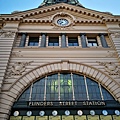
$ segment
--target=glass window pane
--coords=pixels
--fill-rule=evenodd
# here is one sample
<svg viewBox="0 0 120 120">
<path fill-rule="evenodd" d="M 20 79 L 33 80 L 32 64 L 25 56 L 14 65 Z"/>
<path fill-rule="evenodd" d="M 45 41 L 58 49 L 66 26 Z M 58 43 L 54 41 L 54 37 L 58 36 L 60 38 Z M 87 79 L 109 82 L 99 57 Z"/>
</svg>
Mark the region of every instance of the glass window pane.
<svg viewBox="0 0 120 120">
<path fill-rule="evenodd" d="M 48 46 L 59 46 L 59 38 L 57 37 L 49 37 L 49 41 Z"/>
<path fill-rule="evenodd" d="M 78 38 L 77 37 L 75 38 L 70 37 L 72 38 L 70 38 L 69 36 L 68 41 L 68 46 L 78 46 Z"/>
<path fill-rule="evenodd" d="M 69 100 L 73 100 L 73 94 L 76 100 L 80 101 L 81 100 L 87 100 L 87 96 L 86 85 L 87 83 L 88 93 L 90 100 L 101 100 L 101 93 L 103 96 L 105 101 L 106 100 L 114 100 L 114 99 L 110 93 L 105 89 L 101 86 L 101 90 L 100 92 L 100 87 L 98 83 L 94 81 L 89 78 L 86 78 L 86 83 L 85 85 L 85 80 L 83 75 L 74 74 L 66 73 L 68 74 L 63 73 L 59 75 L 59 78 L 57 74 L 50 75 L 45 78 L 39 79 L 37 82 L 33 83 L 31 97 L 33 98 L 30 100 L 35 101 L 43 101 L 45 97 L 47 99 L 45 100 L 52 101 L 56 100 L 55 101 L 59 100 L 58 98 L 60 98 L 60 100 Z M 29 88 L 25 90 L 18 100 L 21 101 L 28 101 L 30 96 L 31 86 Z M 60 85 L 60 89 L 59 87 Z M 74 90 L 74 94 L 73 93 Z M 102 94 L 101 92 L 102 90 Z"/>
<path fill-rule="evenodd" d="M 29 46 L 38 46 L 39 42 L 39 37 L 29 37 L 28 47 Z"/>
<path fill-rule="evenodd" d="M 96 81 L 90 80 L 88 77 L 86 80 L 88 89 L 89 99 L 92 100 L 101 100 L 102 98 L 100 93 L 100 89 L 98 83 L 94 82 Z"/>
</svg>

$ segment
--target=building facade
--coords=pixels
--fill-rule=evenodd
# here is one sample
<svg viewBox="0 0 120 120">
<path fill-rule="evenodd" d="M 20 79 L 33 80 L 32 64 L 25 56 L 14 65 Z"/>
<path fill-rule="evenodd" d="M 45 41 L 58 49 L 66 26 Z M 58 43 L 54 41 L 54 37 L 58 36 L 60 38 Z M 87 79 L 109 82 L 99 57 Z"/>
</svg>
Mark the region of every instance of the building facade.
<svg viewBox="0 0 120 120">
<path fill-rule="evenodd" d="M 105 12 L 100 12 L 83 7 L 77 0 L 57 0 L 53 1 L 49 0 L 45 0 L 39 7 L 34 9 L 20 12 L 17 11 L 10 14 L 4 14 L 0 15 L 0 120 L 72 120 L 120 120 L 120 16 Z"/>
</svg>

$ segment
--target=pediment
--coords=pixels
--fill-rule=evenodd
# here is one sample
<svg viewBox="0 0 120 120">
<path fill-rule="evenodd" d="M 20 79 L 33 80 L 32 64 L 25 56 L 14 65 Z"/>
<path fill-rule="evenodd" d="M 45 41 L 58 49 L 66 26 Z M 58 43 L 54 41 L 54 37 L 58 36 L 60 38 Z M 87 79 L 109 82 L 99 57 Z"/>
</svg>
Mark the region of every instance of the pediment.
<svg viewBox="0 0 120 120">
<path fill-rule="evenodd" d="M 74 16 L 74 20 L 77 21 L 100 21 L 104 19 L 115 19 L 114 15 L 106 13 L 93 10 L 92 10 L 85 8 L 77 6 L 71 5 L 64 3 L 60 3 L 58 4 L 52 5 L 34 9 L 21 12 L 15 13 L 8 15 L 4 15 L 2 16 L 4 20 L 8 20 L 7 19 L 11 20 L 15 20 L 17 19 L 25 21 L 28 20 L 34 21 L 33 20 L 41 21 L 45 20 L 43 21 L 51 21 L 52 16 L 61 12 L 69 14 L 71 14 L 71 16 Z M 119 18 L 120 20 L 120 17 Z"/>
</svg>

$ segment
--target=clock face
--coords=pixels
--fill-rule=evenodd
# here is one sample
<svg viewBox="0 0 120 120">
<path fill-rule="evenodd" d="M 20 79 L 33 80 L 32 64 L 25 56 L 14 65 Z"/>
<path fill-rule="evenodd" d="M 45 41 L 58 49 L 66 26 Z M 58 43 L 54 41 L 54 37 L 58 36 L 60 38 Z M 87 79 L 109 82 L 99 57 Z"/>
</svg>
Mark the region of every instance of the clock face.
<svg viewBox="0 0 120 120">
<path fill-rule="evenodd" d="M 68 110 L 66 110 L 65 113 L 65 115 L 70 115 L 70 111 Z"/>
<path fill-rule="evenodd" d="M 44 116 L 45 112 L 44 111 L 40 111 L 39 114 L 40 116 Z"/>
<path fill-rule="evenodd" d="M 118 115 L 120 115 L 120 111 L 119 110 L 115 110 L 115 114 Z"/>
<path fill-rule="evenodd" d="M 56 116 L 57 115 L 57 111 L 55 109 L 52 113 L 53 116 Z"/>
<path fill-rule="evenodd" d="M 93 115 L 95 115 L 95 111 L 94 110 L 90 110 L 90 114 Z"/>
<path fill-rule="evenodd" d="M 27 111 L 27 116 L 31 116 L 32 115 L 32 111 Z"/>
<path fill-rule="evenodd" d="M 78 115 L 82 115 L 84 113 L 80 110 L 78 110 L 77 113 Z"/>
<path fill-rule="evenodd" d="M 14 116 L 18 116 L 19 115 L 19 111 L 15 111 L 13 114 Z"/>
<path fill-rule="evenodd" d="M 58 21 L 57 19 L 57 24 L 60 26 L 67 26 L 69 23 L 70 22 L 66 19 L 59 19 Z"/>
<path fill-rule="evenodd" d="M 108 112 L 106 110 L 104 110 L 102 111 L 103 115 L 106 115 L 104 116 L 108 115 Z"/>
</svg>

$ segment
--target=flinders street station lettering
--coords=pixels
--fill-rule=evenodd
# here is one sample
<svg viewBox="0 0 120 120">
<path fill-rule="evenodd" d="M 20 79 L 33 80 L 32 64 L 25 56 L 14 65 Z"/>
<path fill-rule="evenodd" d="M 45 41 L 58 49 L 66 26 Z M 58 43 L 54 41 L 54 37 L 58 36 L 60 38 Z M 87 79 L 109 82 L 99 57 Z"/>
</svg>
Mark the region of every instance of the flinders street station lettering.
<svg viewBox="0 0 120 120">
<path fill-rule="evenodd" d="M 57 106 L 105 106 L 106 105 L 105 101 L 29 101 L 28 104 L 28 106 L 33 107 L 38 107 L 36 106 L 40 107 L 41 105 L 41 107 L 45 106 L 43 107 Z"/>
</svg>

